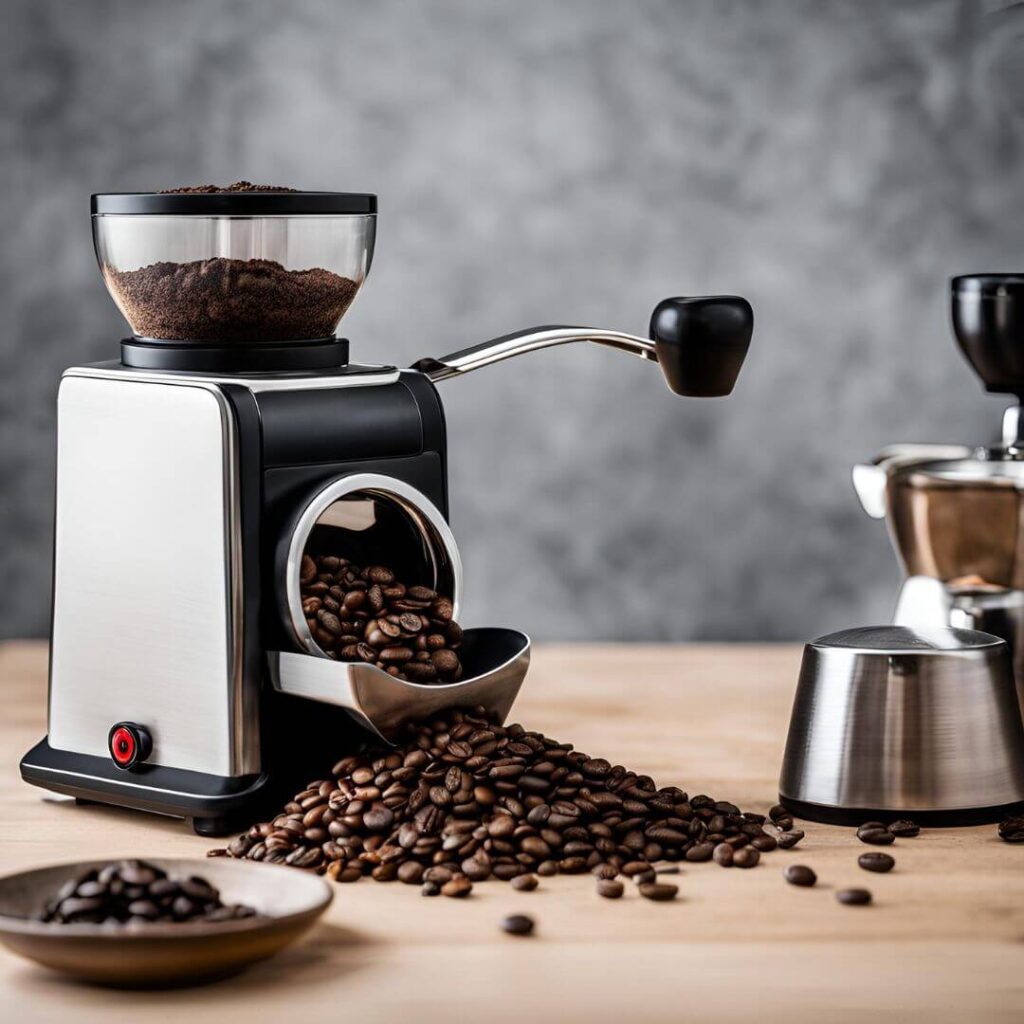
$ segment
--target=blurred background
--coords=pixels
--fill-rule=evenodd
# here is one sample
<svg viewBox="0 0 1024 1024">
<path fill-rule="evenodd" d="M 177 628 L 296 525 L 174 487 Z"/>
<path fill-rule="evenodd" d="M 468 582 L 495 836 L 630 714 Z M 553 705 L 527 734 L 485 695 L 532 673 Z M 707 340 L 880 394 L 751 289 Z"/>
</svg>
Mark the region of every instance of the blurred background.
<svg viewBox="0 0 1024 1024">
<path fill-rule="evenodd" d="M 466 623 L 518 625 L 540 639 L 800 639 L 845 626 L 889 619 L 900 573 L 881 524 L 865 517 L 850 486 L 850 466 L 890 441 L 989 441 L 1006 399 L 985 396 L 948 332 L 948 278 L 958 272 L 1024 270 L 1024 7 L 997 2 L 800 2 L 519 0 L 339 2 L 335 0 L 7 0 L 0 51 L 0 305 L 5 323 L 0 338 L 0 636 L 40 636 L 48 632 L 55 391 L 63 367 L 113 357 L 126 328 L 104 289 L 92 255 L 88 194 L 246 179 L 303 188 L 378 192 L 380 212 L 375 268 L 343 327 L 358 360 L 406 363 L 538 323 L 582 323 L 645 334 L 650 310 L 664 295 L 738 292 L 754 304 L 755 340 L 735 393 L 727 400 L 677 400 L 651 365 L 587 345 L 540 353 L 442 385 L 450 430 L 452 520 L 466 566 Z"/>
</svg>

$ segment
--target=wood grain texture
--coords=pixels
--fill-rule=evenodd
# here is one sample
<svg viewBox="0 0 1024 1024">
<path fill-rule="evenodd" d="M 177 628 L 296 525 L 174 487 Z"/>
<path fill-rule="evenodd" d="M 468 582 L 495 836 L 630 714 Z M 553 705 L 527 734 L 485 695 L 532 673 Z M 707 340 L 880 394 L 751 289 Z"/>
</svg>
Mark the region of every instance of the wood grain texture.
<svg viewBox="0 0 1024 1024">
<path fill-rule="evenodd" d="M 898 866 L 889 876 L 868 875 L 855 865 L 863 847 L 848 829 L 809 824 L 801 847 L 766 855 L 755 871 L 723 870 L 712 864 L 684 866 L 679 900 L 666 905 L 641 901 L 632 890 L 618 903 L 596 898 L 590 876 L 546 879 L 535 893 L 517 893 L 499 882 L 479 885 L 469 900 L 422 899 L 415 888 L 365 882 L 339 887 L 328 917 L 307 942 L 239 978 L 197 989 L 155 994 L 111 992 L 74 986 L 0 952 L 0 987 L 18 1003 L 19 1020 L 110 1021 L 110 1014 L 158 1010 L 163 1020 L 198 1024 L 247 1018 L 374 1021 L 676 1021 L 706 1018 L 712 1007 L 731 1019 L 759 1010 L 792 1022 L 853 1020 L 864 1010 L 890 1010 L 898 1021 L 1020 1021 L 1024 1012 L 1024 849 L 999 842 L 994 827 L 928 831 L 890 847 Z M 799 655 L 797 646 L 541 646 L 513 717 L 529 726 L 672 783 L 762 811 L 772 804 Z M 78 806 L 20 783 L 16 760 L 45 730 L 45 647 L 19 643 L 0 648 L 5 714 L 0 730 L 0 791 L 4 807 L 1 871 L 90 856 L 201 854 L 209 845 L 175 821 L 108 808 Z M 529 912 L 538 922 L 535 937 L 517 940 L 498 931 L 502 915 Z M 781 879 L 782 868 L 793 861 L 813 866 L 821 880 L 814 889 L 795 889 Z M 834 889 L 856 883 L 873 889 L 877 904 L 868 908 L 840 907 Z"/>
</svg>

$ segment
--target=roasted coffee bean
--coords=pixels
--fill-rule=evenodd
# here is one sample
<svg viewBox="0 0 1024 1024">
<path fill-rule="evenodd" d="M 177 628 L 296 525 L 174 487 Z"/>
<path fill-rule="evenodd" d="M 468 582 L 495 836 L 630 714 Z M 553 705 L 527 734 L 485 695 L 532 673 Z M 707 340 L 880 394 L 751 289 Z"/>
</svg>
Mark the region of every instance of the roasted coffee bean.
<svg viewBox="0 0 1024 1024">
<path fill-rule="evenodd" d="M 599 878 L 596 884 L 596 890 L 599 895 L 605 898 L 612 899 L 618 899 L 623 895 L 625 888 L 624 884 L 619 880 L 611 878 Z"/>
<path fill-rule="evenodd" d="M 887 828 L 893 835 L 899 838 L 910 838 L 918 836 L 920 832 L 920 826 L 911 820 L 907 819 L 901 819 L 888 824 Z"/>
<path fill-rule="evenodd" d="M 394 813 L 388 808 L 382 804 L 376 804 L 363 815 L 363 825 L 372 832 L 384 832 L 390 829 L 394 821 Z"/>
<path fill-rule="evenodd" d="M 875 822 L 868 822 L 859 827 L 856 834 L 858 839 L 862 842 L 873 845 L 889 845 L 894 842 L 895 836 L 884 824 Z"/>
<path fill-rule="evenodd" d="M 473 886 L 471 880 L 463 875 L 459 875 L 454 877 L 441 887 L 441 893 L 447 897 L 456 898 L 463 898 L 469 895 L 472 891 Z"/>
<path fill-rule="evenodd" d="M 872 895 L 869 890 L 861 888 L 851 888 L 842 890 L 836 891 L 836 899 L 841 903 L 845 905 L 866 905 L 871 903 L 872 899 Z"/>
<path fill-rule="evenodd" d="M 732 867 L 735 850 L 730 844 L 723 842 L 715 846 L 712 855 L 715 862 L 721 866 L 726 867 Z"/>
<path fill-rule="evenodd" d="M 668 883 L 646 882 L 639 885 L 638 889 L 641 896 L 648 900 L 657 901 L 666 901 L 673 900 L 676 896 L 678 892 L 678 886 Z"/>
<path fill-rule="evenodd" d="M 475 858 L 468 858 L 461 863 L 461 870 L 466 877 L 472 882 L 480 882 L 484 881 L 492 875 L 492 868 L 490 864 Z"/>
<path fill-rule="evenodd" d="M 772 807 L 768 814 L 769 819 L 782 831 L 788 831 L 793 828 L 794 820 L 791 813 L 783 805 L 779 804 Z"/>
<path fill-rule="evenodd" d="M 858 865 L 862 868 L 871 872 L 884 873 L 890 871 L 895 865 L 895 861 L 893 857 L 885 853 L 879 852 L 870 852 L 859 855 L 858 859 Z"/>
<path fill-rule="evenodd" d="M 804 865 L 795 864 L 786 866 L 783 872 L 784 877 L 786 881 L 793 885 L 801 887 L 810 887 L 815 885 L 817 880 L 816 874 L 811 868 Z"/>
<path fill-rule="evenodd" d="M 539 883 L 536 876 L 532 874 L 522 874 L 513 878 L 510 883 L 513 889 L 520 891 L 532 891 L 536 889 Z"/>
<path fill-rule="evenodd" d="M 702 842 L 696 844 L 687 851 L 685 855 L 686 860 L 692 862 L 701 862 L 709 860 L 712 858 L 716 844 L 713 842 Z"/>
<path fill-rule="evenodd" d="M 509 934 L 520 936 L 529 936 L 534 930 L 535 924 L 533 919 L 526 915 L 520 914 L 508 915 L 503 919 L 501 924 L 502 930 Z"/>
<path fill-rule="evenodd" d="M 397 876 L 398 880 L 406 884 L 414 885 L 422 882 L 424 871 L 423 865 L 414 860 L 409 860 L 400 864 L 397 870 Z"/>
<path fill-rule="evenodd" d="M 794 847 L 804 838 L 805 834 L 802 830 L 794 830 L 787 832 L 781 832 L 776 838 L 779 848 L 788 850 Z"/>
<path fill-rule="evenodd" d="M 630 861 L 621 866 L 621 873 L 631 878 L 647 872 L 651 869 L 651 865 L 646 861 Z"/>
<path fill-rule="evenodd" d="M 438 883 L 428 881 L 423 884 L 421 888 L 421 895 L 428 897 L 437 896 L 441 894 L 441 887 Z"/>
<path fill-rule="evenodd" d="M 1014 815 L 1006 818 L 1001 821 L 998 826 L 998 836 L 1004 841 L 1010 843 L 1024 843 L 1024 815 Z"/>
<path fill-rule="evenodd" d="M 733 857 L 733 866 L 741 868 L 750 868 L 754 867 L 759 863 L 760 855 L 759 851 L 755 848 L 749 845 L 741 848 L 735 851 Z"/>
</svg>

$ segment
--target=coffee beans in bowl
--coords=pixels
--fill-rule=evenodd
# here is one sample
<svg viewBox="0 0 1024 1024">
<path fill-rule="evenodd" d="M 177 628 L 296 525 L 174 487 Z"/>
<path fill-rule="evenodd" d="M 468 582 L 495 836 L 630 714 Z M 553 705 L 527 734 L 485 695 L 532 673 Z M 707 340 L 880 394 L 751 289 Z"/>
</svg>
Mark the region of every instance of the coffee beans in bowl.
<svg viewBox="0 0 1024 1024">
<path fill-rule="evenodd" d="M 180 923 L 198 921 L 217 922 L 255 916 L 256 910 L 244 904 L 226 904 L 220 900 L 220 891 L 204 878 L 196 875 L 173 879 L 159 867 L 141 860 L 124 860 L 98 868 L 92 868 L 66 881 L 35 915 L 37 920 L 59 924 L 88 923 L 113 923 L 143 925 L 155 922 Z"/>
<path fill-rule="evenodd" d="M 424 684 L 456 683 L 462 676 L 462 666 L 457 651 L 463 635 L 461 627 L 454 621 L 452 600 L 423 585 L 407 585 L 397 579 L 394 571 L 378 564 L 360 568 L 341 556 L 305 554 L 300 565 L 300 589 L 303 613 L 313 638 L 324 653 L 335 660 L 370 663 L 399 679 Z"/>
<path fill-rule="evenodd" d="M 0 942 L 12 952 L 54 970 L 94 983 L 135 987 L 180 985 L 228 975 L 283 948 L 304 934 L 327 909 L 333 889 L 314 875 L 226 859 L 200 860 L 155 857 L 150 860 L 86 861 L 51 865 L 0 877 Z"/>
</svg>

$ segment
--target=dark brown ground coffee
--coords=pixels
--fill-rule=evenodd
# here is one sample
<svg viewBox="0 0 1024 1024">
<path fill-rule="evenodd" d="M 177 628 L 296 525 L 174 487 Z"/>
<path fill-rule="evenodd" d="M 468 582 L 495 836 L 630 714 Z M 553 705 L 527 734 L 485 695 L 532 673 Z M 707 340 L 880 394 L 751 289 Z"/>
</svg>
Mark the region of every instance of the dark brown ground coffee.
<svg viewBox="0 0 1024 1024">
<path fill-rule="evenodd" d="M 243 192 L 285 192 L 290 193 L 300 191 L 296 189 L 282 186 L 258 185 L 243 180 L 224 186 L 209 184 L 173 188 L 160 190 L 160 194 L 205 194 Z"/>
<path fill-rule="evenodd" d="M 131 271 L 118 271 L 105 265 L 104 276 L 137 336 L 164 340 L 242 343 L 299 340 L 331 337 L 359 287 L 350 279 L 321 268 L 288 270 L 275 261 L 219 258 L 183 263 L 162 262 Z"/>
</svg>

